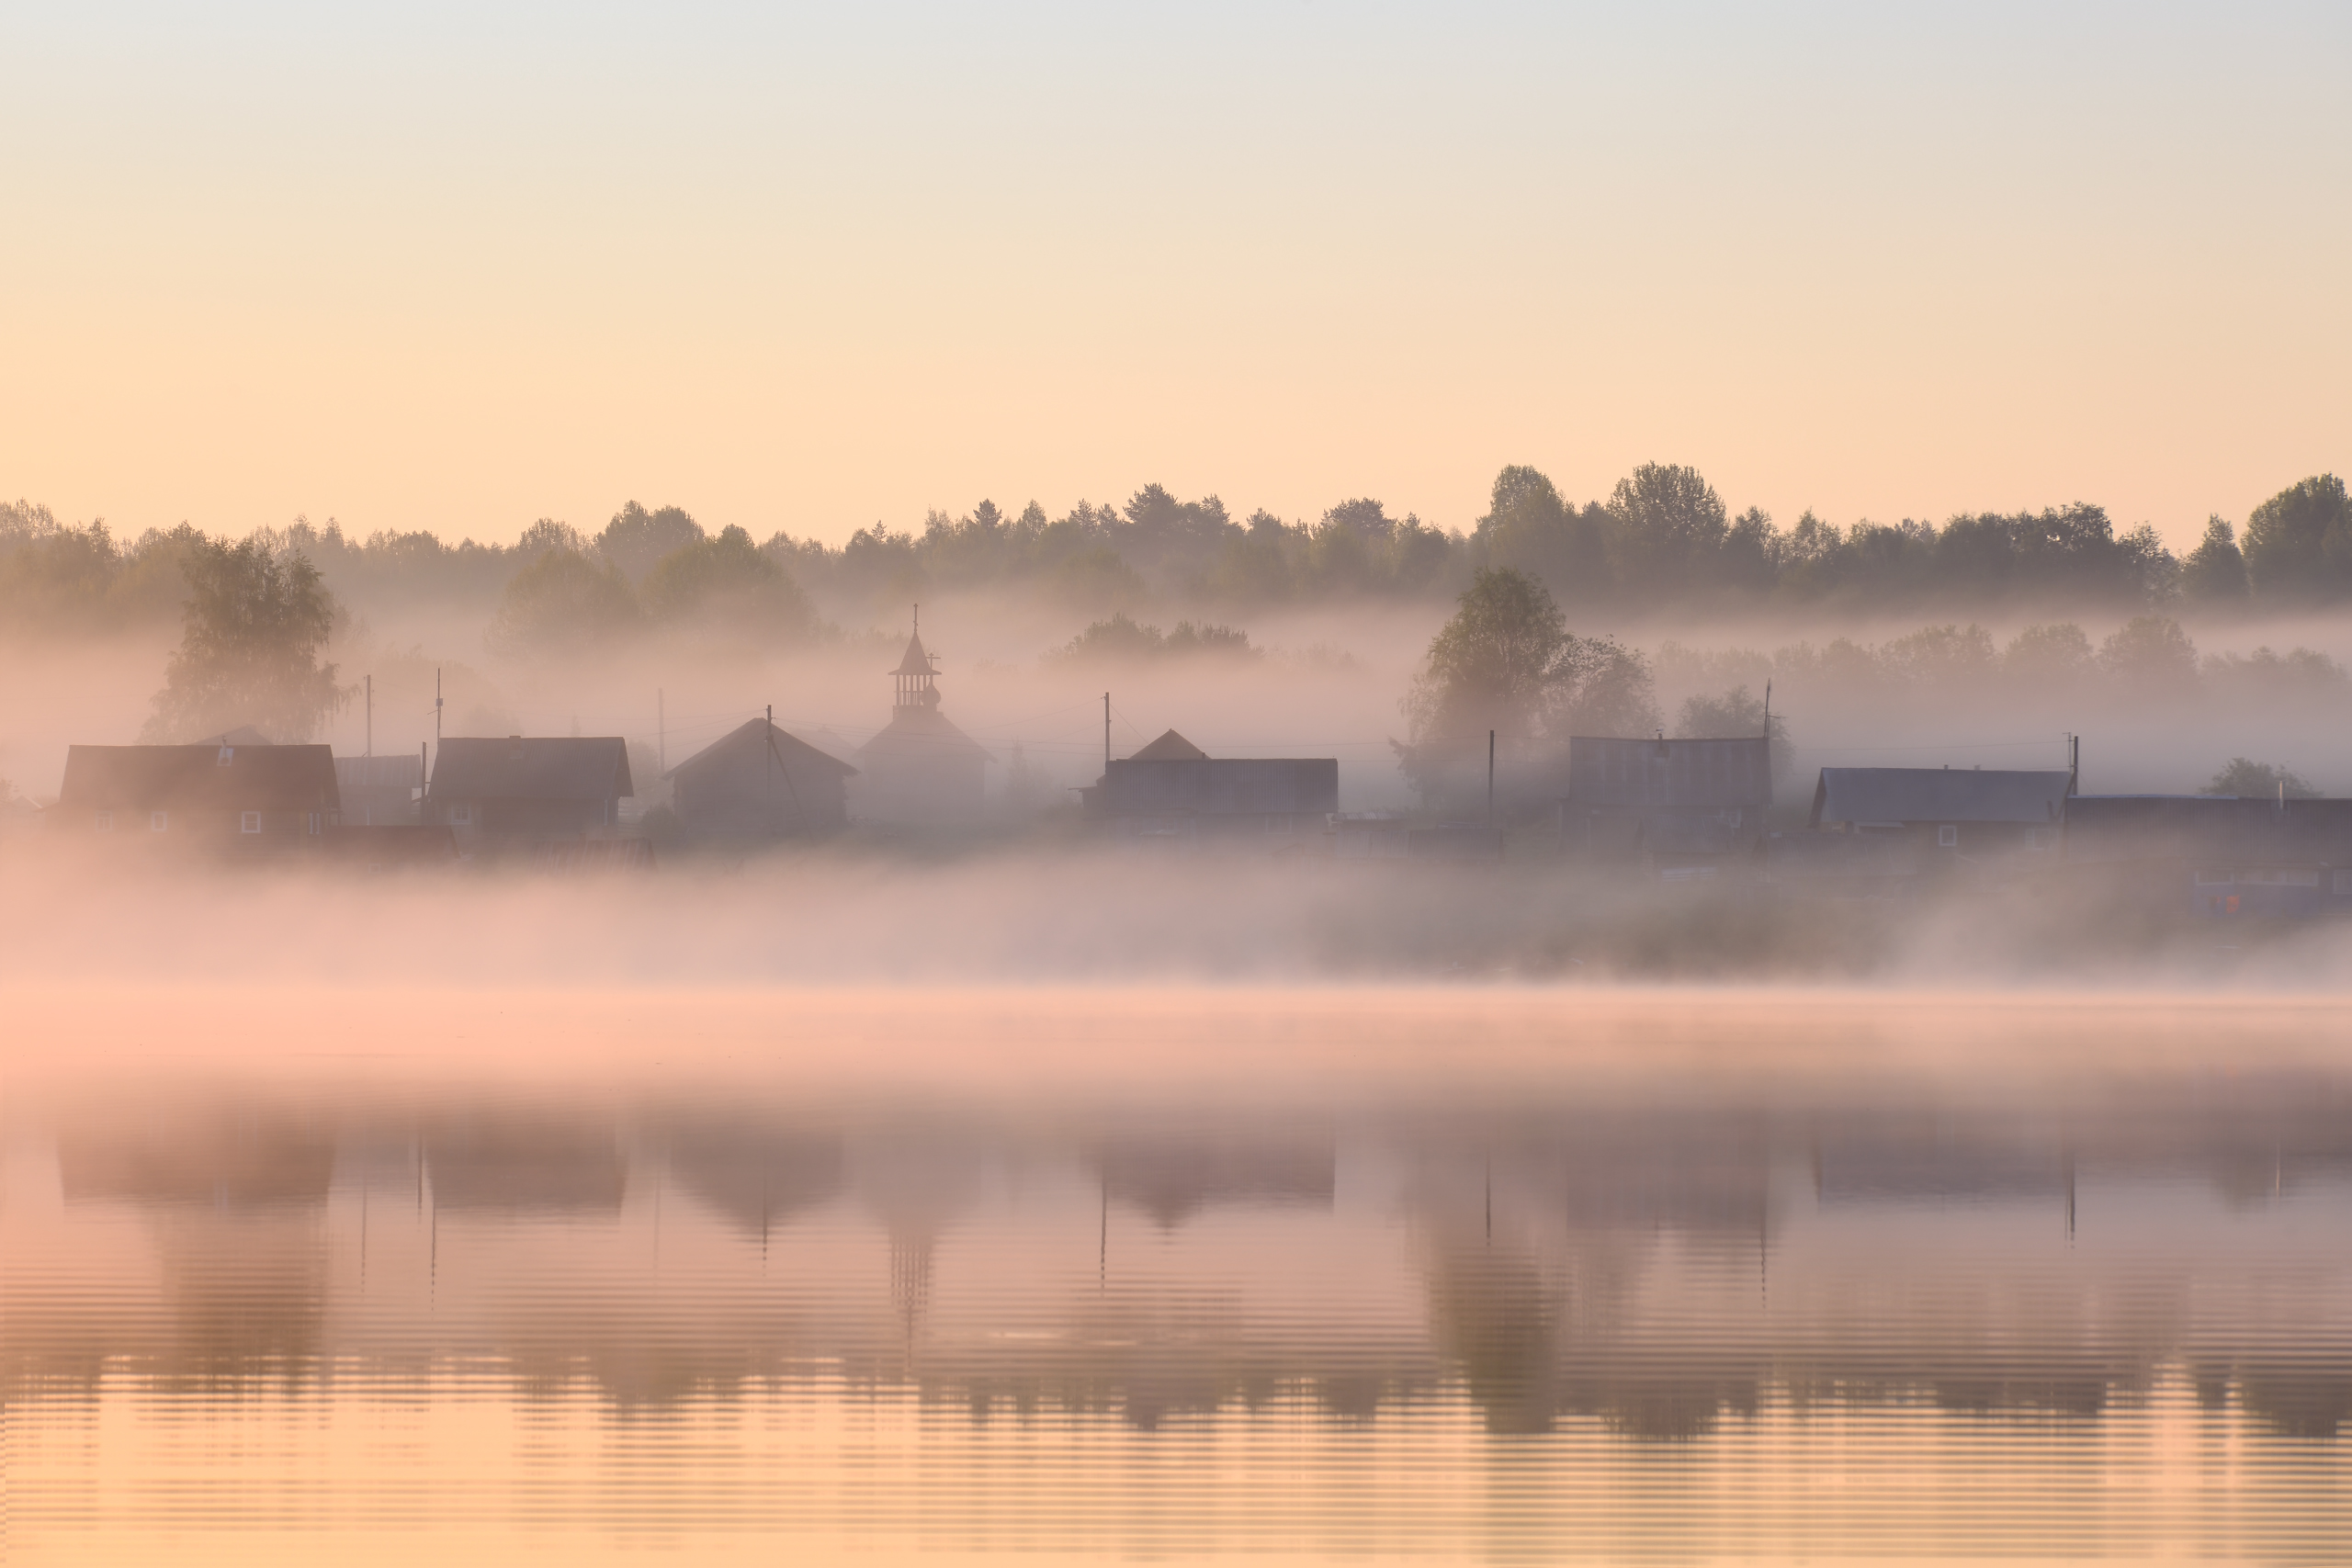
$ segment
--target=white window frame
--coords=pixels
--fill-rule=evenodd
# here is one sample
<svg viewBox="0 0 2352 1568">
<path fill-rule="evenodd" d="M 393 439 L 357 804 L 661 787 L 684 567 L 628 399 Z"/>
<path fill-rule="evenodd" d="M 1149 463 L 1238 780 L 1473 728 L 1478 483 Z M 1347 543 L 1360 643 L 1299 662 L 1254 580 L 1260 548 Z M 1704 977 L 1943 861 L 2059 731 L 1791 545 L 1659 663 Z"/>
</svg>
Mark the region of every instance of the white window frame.
<svg viewBox="0 0 2352 1568">
<path fill-rule="evenodd" d="M 322 827 L 322 813 L 314 811 L 308 814 L 308 832 L 314 837 L 321 834 Z"/>
<path fill-rule="evenodd" d="M 1956 848 L 1958 844 L 1958 826 L 1953 824 L 1941 824 L 1937 829 L 1937 842 L 1939 848 Z"/>
<path fill-rule="evenodd" d="M 2194 873 L 2194 885 L 2200 887 L 2233 886 L 2235 881 L 2235 874 L 2229 871 L 2199 870 Z"/>
<path fill-rule="evenodd" d="M 248 810 L 241 812 L 240 824 L 240 833 L 250 835 L 259 835 L 263 830 L 263 813 L 256 810 Z"/>
<path fill-rule="evenodd" d="M 448 824 L 453 827 L 464 826 L 470 827 L 473 821 L 471 802 L 452 803 L 448 809 Z"/>
<path fill-rule="evenodd" d="M 166 832 L 168 826 L 168 811 L 155 810 L 150 813 L 149 826 L 151 832 L 158 833 Z"/>
<path fill-rule="evenodd" d="M 2057 830 L 2051 828 L 2030 828 L 2028 831 L 2028 848 L 2034 851 L 2045 851 L 2053 845 Z"/>
<path fill-rule="evenodd" d="M 114 813 L 110 810 L 101 810 L 94 813 L 94 825 L 96 831 L 111 832 L 114 828 Z"/>
</svg>

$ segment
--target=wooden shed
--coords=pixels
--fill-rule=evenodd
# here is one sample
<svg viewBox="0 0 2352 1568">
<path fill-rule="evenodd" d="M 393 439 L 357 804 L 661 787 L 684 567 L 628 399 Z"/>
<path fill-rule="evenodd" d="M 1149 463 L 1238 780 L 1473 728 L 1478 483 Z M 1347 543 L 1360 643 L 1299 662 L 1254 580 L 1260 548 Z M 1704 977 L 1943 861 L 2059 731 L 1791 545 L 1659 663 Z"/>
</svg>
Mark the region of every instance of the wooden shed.
<svg viewBox="0 0 2352 1568">
<path fill-rule="evenodd" d="M 673 808 L 685 832 L 695 837 L 755 839 L 826 834 L 840 830 L 847 822 L 847 781 L 859 771 L 786 731 L 763 716 L 746 722 L 669 771 Z"/>
<path fill-rule="evenodd" d="M 424 822 L 448 828 L 466 852 L 497 845 L 523 845 L 613 831 L 619 823 L 619 801 L 634 795 L 626 742 L 618 737 L 452 738 L 440 742 L 424 804 Z"/>
<path fill-rule="evenodd" d="M 1338 763 L 1335 758 L 1213 758 L 1171 728 L 1129 758 L 1110 761 L 1099 783 L 1080 792 L 1089 820 L 1117 838 L 1191 842 L 1210 839 L 1257 848 L 1287 848 L 1309 839 L 1319 841 L 1338 804 Z"/>
</svg>

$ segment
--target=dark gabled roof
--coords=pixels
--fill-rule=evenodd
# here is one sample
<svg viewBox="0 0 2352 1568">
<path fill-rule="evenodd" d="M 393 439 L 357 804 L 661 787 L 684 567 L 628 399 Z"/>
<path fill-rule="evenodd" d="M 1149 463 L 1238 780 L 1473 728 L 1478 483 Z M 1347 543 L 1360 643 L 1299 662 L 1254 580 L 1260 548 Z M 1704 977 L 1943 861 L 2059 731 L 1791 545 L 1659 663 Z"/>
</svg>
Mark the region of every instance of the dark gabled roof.
<svg viewBox="0 0 2352 1568">
<path fill-rule="evenodd" d="M 1127 760 L 1144 761 L 1206 761 L 1207 754 L 1170 728 L 1150 743 L 1136 752 Z"/>
<path fill-rule="evenodd" d="M 1975 823 L 2055 824 L 2064 816 L 2072 775 L 2064 770 L 2037 771 L 1925 768 L 1823 768 L 1820 773 L 1809 822 L 1816 828 L 1825 823 Z"/>
<path fill-rule="evenodd" d="M 219 735 L 199 737 L 190 743 L 212 746 L 266 746 L 275 744 L 269 737 L 252 725 L 236 727 Z"/>
<path fill-rule="evenodd" d="M 744 751 L 756 754 L 763 750 L 762 730 L 767 731 L 767 743 L 775 745 L 779 759 L 788 770 L 795 766 L 828 768 L 844 776 L 855 774 L 858 770 L 762 718 L 752 718 L 670 769 L 664 777 L 673 778 Z"/>
<path fill-rule="evenodd" d="M 442 741 L 435 760 L 427 797 L 437 800 L 556 800 L 597 801 L 634 795 L 625 739 L 616 737 L 452 738 Z"/>
<path fill-rule="evenodd" d="M 331 748 L 325 745 L 252 746 L 70 746 L 58 807 L 79 809 L 340 810 L 340 799 Z"/>
<path fill-rule="evenodd" d="M 1772 795 L 1769 741 L 1763 737 L 1695 739 L 1570 737 L 1567 799 L 1579 807 L 1713 809 L 1770 806 Z"/>
<path fill-rule="evenodd" d="M 910 636 L 910 642 L 899 664 L 892 673 L 900 675 L 929 675 L 933 672 L 929 657 L 920 639 L 920 633 Z"/>
<path fill-rule="evenodd" d="M 870 769 L 878 761 L 916 764 L 947 758 L 977 756 L 984 761 L 994 761 L 993 756 L 933 708 L 904 707 L 896 709 L 889 723 L 856 752 L 862 766 Z"/>
</svg>

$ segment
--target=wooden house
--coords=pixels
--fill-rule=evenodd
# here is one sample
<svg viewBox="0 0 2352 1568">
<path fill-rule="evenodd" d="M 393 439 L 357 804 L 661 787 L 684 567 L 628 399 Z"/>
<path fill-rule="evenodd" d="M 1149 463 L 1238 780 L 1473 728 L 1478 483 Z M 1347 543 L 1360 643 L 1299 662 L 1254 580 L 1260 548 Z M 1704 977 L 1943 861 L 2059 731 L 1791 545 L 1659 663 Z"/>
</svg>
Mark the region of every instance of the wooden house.
<svg viewBox="0 0 2352 1568">
<path fill-rule="evenodd" d="M 204 849 L 239 854 L 280 854 L 314 849 L 338 819 L 340 803 L 332 751 L 326 745 L 72 746 L 58 802 L 45 816 L 53 831 L 160 849 Z"/>
<path fill-rule="evenodd" d="M 673 808 L 683 829 L 691 836 L 713 839 L 759 839 L 824 834 L 840 830 L 847 822 L 847 783 L 859 771 L 760 717 L 747 722 L 668 771 Z"/>
<path fill-rule="evenodd" d="M 1897 839 L 1919 851 L 1966 864 L 2020 854 L 2056 854 L 2075 778 L 2068 771 L 1832 767 L 1820 770 L 1808 826 L 1851 835 Z"/>
<path fill-rule="evenodd" d="M 933 657 L 925 650 L 917 630 L 893 673 L 894 697 L 890 722 L 856 753 L 855 783 L 848 792 L 849 808 L 859 821 L 898 826 L 964 825 L 979 821 L 986 803 L 985 769 L 994 758 L 942 715 Z"/>
<path fill-rule="evenodd" d="M 2202 919 L 2301 919 L 2327 913 L 2352 913 L 2352 800 L 2214 796 L 2076 796 L 2067 802 L 2062 855 L 2070 874 L 2095 876 L 2164 908 Z"/>
<path fill-rule="evenodd" d="M 620 800 L 634 795 L 626 742 L 618 737 L 515 738 L 450 738 L 440 743 L 422 807 L 424 823 L 449 828 L 464 853 L 595 835 L 611 837 L 618 826 Z"/>
<path fill-rule="evenodd" d="M 1338 810 L 1338 760 L 1212 758 L 1171 728 L 1129 758 L 1110 761 L 1099 784 L 1080 791 L 1085 815 L 1096 827 L 1120 839 L 1182 847 L 1213 840 L 1228 846 L 1273 851 L 1321 841 L 1330 815 Z"/>
<path fill-rule="evenodd" d="M 1761 847 L 1772 791 L 1770 741 L 1758 736 L 1724 739 L 1574 737 L 1569 739 L 1567 793 L 1559 805 L 1558 829 L 1563 851 L 1580 859 L 1636 861 L 1669 875 L 1755 860 Z"/>
</svg>

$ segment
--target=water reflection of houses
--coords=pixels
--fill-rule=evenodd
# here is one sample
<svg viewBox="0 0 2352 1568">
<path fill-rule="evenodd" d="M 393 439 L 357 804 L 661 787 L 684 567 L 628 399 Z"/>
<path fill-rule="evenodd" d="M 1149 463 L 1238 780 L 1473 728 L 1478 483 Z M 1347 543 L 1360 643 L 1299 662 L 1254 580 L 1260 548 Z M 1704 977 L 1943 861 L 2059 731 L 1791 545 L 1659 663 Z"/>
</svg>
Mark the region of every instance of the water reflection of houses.
<svg viewBox="0 0 2352 1568">
<path fill-rule="evenodd" d="M 300 1379 L 312 1374 L 325 1348 L 329 1276 L 321 1245 L 321 1215 L 331 1188 L 337 1147 L 330 1129 L 307 1119 L 208 1110 L 176 1117 L 161 1128 L 121 1122 L 72 1129 L 57 1140 L 59 1197 L 69 1213 L 127 1209 L 146 1215 L 153 1244 L 159 1313 L 107 1297 L 63 1314 L 62 1333 L 87 1345 L 81 1375 L 94 1380 L 108 1361 L 130 1356 L 165 1382 Z M 11 1303 L 9 1338 L 40 1336 L 40 1303 L 29 1319 Z M 130 1329 L 130 1344 L 94 1337 Z"/>
<path fill-rule="evenodd" d="M 450 1118 L 426 1134 L 424 1156 L 432 1201 L 437 1210 L 613 1215 L 620 1212 L 627 1189 L 628 1167 L 610 1123 L 589 1118 L 492 1115 Z"/>
<path fill-rule="evenodd" d="M 1186 1137 L 1141 1134 L 1106 1144 L 1095 1156 L 1106 1202 L 1119 1202 L 1142 1212 L 1163 1230 L 1172 1229 L 1213 1204 L 1251 1207 L 1296 1205 L 1329 1210 L 1333 1202 L 1336 1155 L 1331 1137 L 1289 1134 L 1252 1136 L 1212 1133 Z"/>
<path fill-rule="evenodd" d="M 2352 1117 L 2340 1095 L 2282 1085 L 2233 1105 L 2153 1104 L 2079 1123 L 1854 1112 L 1787 1122 L 1756 1111 L 1613 1109 L 1404 1120 L 1329 1128 L 1139 1122 L 1053 1136 L 974 1122 L 877 1120 L 852 1131 L 808 1117 L 735 1111 L 628 1122 L 583 1111 L 438 1111 L 404 1134 L 297 1121 L 198 1117 L 59 1141 L 56 1207 L 18 1188 L 0 1208 L 1 1245 L 53 1260 L 6 1277 L 10 1385 L 71 1360 L 243 1378 L 323 1359 L 415 1369 L 449 1356 L 545 1382 L 589 1378 L 623 1403 L 743 1393 L 775 1377 L 906 1388 L 973 1412 L 1091 1412 L 1147 1427 L 1211 1409 L 1283 1404 L 1351 1421 L 1452 1384 L 1502 1434 L 1590 1420 L 1639 1439 L 1690 1438 L 1772 1400 L 1905 1402 L 1979 1416 L 2092 1420 L 2178 1366 L 2269 1432 L 2326 1437 L 2352 1410 L 2352 1301 L 2343 1260 L 2312 1251 L 2312 1227 L 2352 1223 Z M 128 1256 L 61 1295 L 82 1225 L 123 1209 L 141 1215 L 159 1269 L 150 1307 Z"/>
<path fill-rule="evenodd" d="M 667 1124 L 662 1134 L 669 1165 L 685 1190 L 718 1213 L 743 1235 L 767 1239 L 776 1227 L 834 1199 L 844 1186 L 842 1141 L 837 1132 L 780 1125 L 747 1117 L 699 1117 Z"/>
<path fill-rule="evenodd" d="M 1707 1428 L 1724 1408 L 1751 1408 L 1765 1371 L 1746 1309 L 1767 1257 L 1773 1203 L 1770 1129 L 1759 1114 L 1707 1112 L 1487 1118 L 1452 1128 L 1431 1124 L 1415 1137 L 1413 1206 L 1427 1258 L 1430 1325 L 1494 1433 L 1524 1435 L 1549 1431 L 1562 1417 L 1592 1416 L 1630 1436 L 1686 1438 Z M 1663 1329 L 1647 1319 L 1662 1281 L 1692 1322 Z M 1712 1319 L 1704 1304 L 1729 1296 Z"/>
</svg>

